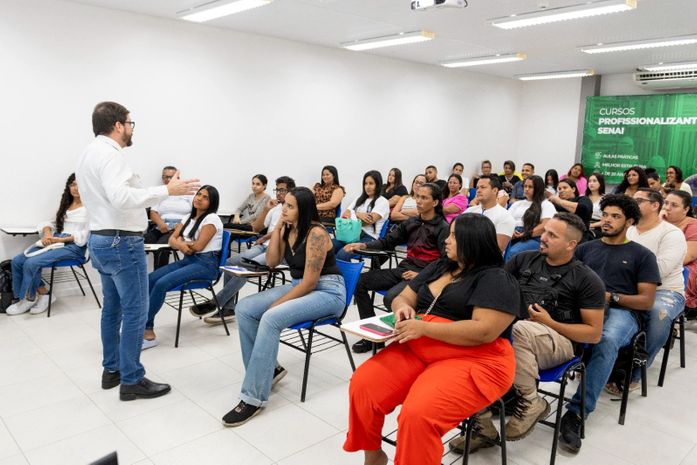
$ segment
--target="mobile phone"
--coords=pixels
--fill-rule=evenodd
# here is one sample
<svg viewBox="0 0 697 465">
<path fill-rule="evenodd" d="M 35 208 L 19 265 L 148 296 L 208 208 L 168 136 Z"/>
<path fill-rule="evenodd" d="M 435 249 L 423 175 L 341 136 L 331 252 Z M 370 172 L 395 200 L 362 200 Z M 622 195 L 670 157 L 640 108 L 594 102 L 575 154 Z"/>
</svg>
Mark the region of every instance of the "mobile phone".
<svg viewBox="0 0 697 465">
<path fill-rule="evenodd" d="M 360 325 L 360 329 L 376 334 L 380 336 L 389 336 L 393 334 L 393 331 L 384 327 L 371 323 Z"/>
</svg>

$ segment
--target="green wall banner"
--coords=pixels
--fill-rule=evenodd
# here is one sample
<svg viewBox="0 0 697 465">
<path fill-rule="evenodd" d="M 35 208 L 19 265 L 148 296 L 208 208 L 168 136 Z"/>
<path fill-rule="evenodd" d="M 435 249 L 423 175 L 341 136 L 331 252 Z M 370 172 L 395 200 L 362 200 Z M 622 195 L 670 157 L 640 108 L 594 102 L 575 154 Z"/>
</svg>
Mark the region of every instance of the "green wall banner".
<svg viewBox="0 0 697 465">
<path fill-rule="evenodd" d="M 675 165 L 682 169 L 686 179 L 697 172 L 697 94 L 661 94 L 663 95 L 611 96 L 588 97 L 587 101 L 581 159 L 586 176 L 596 171 L 605 175 L 607 184 L 619 184 L 626 169 L 634 165 L 657 168 L 663 182 L 666 166 Z"/>
</svg>

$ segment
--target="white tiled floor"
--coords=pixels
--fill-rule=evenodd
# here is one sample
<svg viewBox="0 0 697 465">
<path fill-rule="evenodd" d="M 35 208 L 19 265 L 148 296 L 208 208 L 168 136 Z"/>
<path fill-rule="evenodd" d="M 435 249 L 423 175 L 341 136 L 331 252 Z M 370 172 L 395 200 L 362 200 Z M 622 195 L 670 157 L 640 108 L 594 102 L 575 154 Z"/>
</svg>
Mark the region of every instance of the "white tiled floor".
<svg viewBox="0 0 697 465">
<path fill-rule="evenodd" d="M 301 354 L 282 346 L 279 358 L 290 374 L 274 389 L 268 408 L 246 425 L 232 429 L 222 427 L 219 419 L 236 404 L 243 375 L 235 324 L 231 325 L 231 337 L 225 336 L 222 327 L 207 327 L 185 313 L 179 349 L 173 349 L 175 312 L 165 306 L 156 321 L 161 346 L 144 352 L 142 359 L 152 379 L 172 383 L 173 392 L 159 399 L 119 402 L 117 388 L 106 392 L 100 389 L 99 311 L 90 297 L 64 296 L 55 305 L 51 317 L 24 315 L 14 317 L 0 316 L 0 465 L 86 464 L 117 449 L 121 465 L 246 464 L 255 465 L 362 464 L 362 454 L 348 454 L 341 450 L 347 427 L 347 390 L 350 371 L 344 350 L 337 348 L 317 355 L 311 366 L 307 402 L 299 402 L 303 363 Z M 576 457 L 561 452 L 556 463 L 639 465 L 697 465 L 697 334 L 687 331 L 687 369 L 678 367 L 678 351 L 673 352 L 664 389 L 656 387 L 658 365 L 649 370 L 649 395 L 646 399 L 632 393 L 625 427 L 617 424 L 618 405 L 603 394 L 596 412 L 589 419 L 583 448 Z M 526 440 L 508 444 L 508 462 L 513 465 L 548 463 L 552 431 L 540 425 Z M 499 463 L 498 448 L 479 451 L 470 458 L 472 464 Z M 395 413 L 386 420 L 386 429 L 396 423 Z M 356 309 L 350 308 L 349 319 L 357 318 Z M 368 357 L 364 355 L 355 357 L 358 364 Z M 388 455 L 393 458 L 394 450 L 386 445 Z M 448 455 L 446 463 L 458 458 Z"/>
</svg>

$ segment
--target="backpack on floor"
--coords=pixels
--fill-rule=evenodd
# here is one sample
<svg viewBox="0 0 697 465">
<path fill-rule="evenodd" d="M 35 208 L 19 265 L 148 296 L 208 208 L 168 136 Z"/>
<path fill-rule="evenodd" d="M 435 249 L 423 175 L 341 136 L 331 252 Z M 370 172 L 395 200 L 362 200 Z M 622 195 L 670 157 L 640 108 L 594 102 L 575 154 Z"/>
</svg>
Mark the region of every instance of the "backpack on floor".
<svg viewBox="0 0 697 465">
<path fill-rule="evenodd" d="M 11 305 L 13 297 L 12 288 L 12 281 L 11 260 L 5 260 L 0 263 L 0 313 L 5 313 L 6 309 Z"/>
</svg>

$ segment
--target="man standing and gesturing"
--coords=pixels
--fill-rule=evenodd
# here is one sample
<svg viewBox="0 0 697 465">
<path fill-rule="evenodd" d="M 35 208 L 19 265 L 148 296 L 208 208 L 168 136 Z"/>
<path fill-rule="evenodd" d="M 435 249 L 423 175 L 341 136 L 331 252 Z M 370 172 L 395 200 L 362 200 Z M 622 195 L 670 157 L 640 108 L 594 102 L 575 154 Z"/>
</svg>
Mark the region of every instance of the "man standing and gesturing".
<svg viewBox="0 0 697 465">
<path fill-rule="evenodd" d="M 83 203 L 90 214 L 88 247 L 94 266 L 101 275 L 103 298 L 101 321 L 101 336 L 103 347 L 103 360 L 102 389 L 109 389 L 120 385 L 120 400 L 160 397 L 172 390 L 168 384 L 155 383 L 144 377 L 145 371 L 139 359 L 148 309 L 148 279 L 144 249 L 143 232 L 147 227 L 146 207 L 154 205 L 171 195 L 189 195 L 195 193 L 199 185 L 197 180 L 180 180 L 178 171 L 168 185 L 146 188 L 139 187 L 139 177 L 132 172 L 121 149 L 132 145 L 132 136 L 135 125 L 127 109 L 116 102 L 103 102 L 96 105 L 92 115 L 93 131 L 96 137 L 83 152 L 77 165 L 76 176 L 81 189 Z"/>
</svg>

